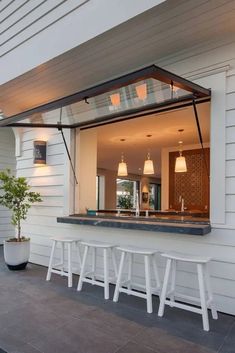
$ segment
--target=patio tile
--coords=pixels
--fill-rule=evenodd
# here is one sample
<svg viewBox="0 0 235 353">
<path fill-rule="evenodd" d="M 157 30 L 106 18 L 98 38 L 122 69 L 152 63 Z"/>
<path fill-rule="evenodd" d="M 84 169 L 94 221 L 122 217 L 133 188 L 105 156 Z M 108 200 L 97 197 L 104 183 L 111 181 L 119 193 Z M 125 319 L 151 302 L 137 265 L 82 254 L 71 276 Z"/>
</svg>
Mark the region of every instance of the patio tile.
<svg viewBox="0 0 235 353">
<path fill-rule="evenodd" d="M 175 336 L 171 334 L 164 330 L 155 327 L 153 328 L 149 328 L 135 337 L 134 342 L 138 344 L 143 344 L 150 348 L 154 350 L 158 350 L 162 353 L 189 353 L 187 352 L 194 353 L 213 353 L 217 351 L 203 346 Z"/>
<path fill-rule="evenodd" d="M 24 342 L 28 342 L 34 338 L 34 337 L 43 339 L 45 333 L 50 330 L 55 330 L 64 325 L 69 321 L 69 318 L 62 318 L 51 311 L 47 310 L 43 310 L 39 307 L 31 303 L 26 304 L 28 305 L 23 306 L 19 309 L 0 315 L 0 325 L 6 329 L 13 334 L 16 338 L 21 339 L 23 336 Z"/>
<path fill-rule="evenodd" d="M 142 345 L 143 344 L 137 344 L 133 342 L 129 342 L 129 343 L 115 353 L 160 353 L 160 351 L 152 350 L 152 349 Z"/>
<path fill-rule="evenodd" d="M 99 329 L 95 327 L 92 323 L 88 323 L 86 320 L 80 319 L 72 319 L 69 323 L 62 327 L 52 332 L 48 331 L 44 336 L 43 339 L 35 339 L 29 342 L 34 346 L 45 353 L 50 353 L 54 351 L 57 353 L 95 353 L 115 353 L 118 349 L 124 345 L 123 342 L 119 342 L 109 335 L 109 333 L 103 331 L 102 327 Z"/>
<path fill-rule="evenodd" d="M 62 296 L 55 296 L 57 297 L 49 298 L 49 300 L 44 300 L 39 303 L 48 310 L 50 310 L 57 314 L 56 315 L 65 317 L 70 318 L 80 318 L 87 315 L 90 311 L 92 311 L 96 309 L 96 307 L 92 305 L 87 305 L 82 303 L 77 299 L 79 298 L 65 298 Z"/>
<path fill-rule="evenodd" d="M 19 347 L 18 347 L 14 349 L 9 352 L 6 353 L 44 353 L 35 348 L 31 345 L 30 344 L 26 344 Z"/>
<path fill-rule="evenodd" d="M 86 323 L 94 325 L 96 329 L 100 329 L 114 339 L 115 341 L 124 343 L 128 341 L 138 333 L 143 330 L 143 326 L 139 324 L 134 321 L 129 320 L 111 312 L 108 312 L 101 309 L 97 309 L 97 310 L 89 312 L 83 320 Z"/>
<path fill-rule="evenodd" d="M 225 342 L 222 346 L 218 352 L 219 353 L 234 353 L 235 351 L 235 344 L 231 342 Z"/>
<path fill-rule="evenodd" d="M 0 350 L 0 353 L 2 352 L 13 353 L 40 353 L 40 351 L 39 351 L 30 345 L 23 341 L 23 339 L 21 338 L 16 337 L 12 331 L 6 329 L 2 329 L 0 332 L 0 347 L 4 350 Z"/>
</svg>

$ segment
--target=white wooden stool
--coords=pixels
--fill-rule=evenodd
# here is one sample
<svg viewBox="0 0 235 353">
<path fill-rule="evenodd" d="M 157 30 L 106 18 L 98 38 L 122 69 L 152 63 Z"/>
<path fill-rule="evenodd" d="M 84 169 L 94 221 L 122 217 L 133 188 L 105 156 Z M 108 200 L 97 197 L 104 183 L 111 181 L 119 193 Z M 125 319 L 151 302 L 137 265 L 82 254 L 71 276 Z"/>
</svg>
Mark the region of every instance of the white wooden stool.
<svg viewBox="0 0 235 353">
<path fill-rule="evenodd" d="M 156 261 L 155 255 L 157 252 L 156 250 L 146 249 L 129 246 L 125 246 L 121 247 L 118 247 L 117 250 L 121 251 L 121 258 L 118 273 L 117 281 L 114 294 L 113 301 L 117 303 L 119 296 L 120 291 L 129 295 L 133 295 L 142 298 L 146 299 L 147 303 L 147 312 L 152 314 L 152 294 L 155 293 L 159 295 L 160 287 L 160 283 Z M 132 280 L 133 263 L 134 255 L 144 255 L 145 277 L 145 286 L 137 283 L 133 283 Z M 129 259 L 128 270 L 128 275 L 127 280 L 122 282 L 123 271 L 124 267 L 125 260 L 128 255 Z M 154 278 L 156 283 L 156 287 L 154 288 L 151 287 L 151 265 L 153 266 Z M 142 290 L 144 289 L 145 293 L 137 291 L 132 289 L 133 286 Z M 123 288 L 123 285 L 127 285 L 127 288 Z"/>
<path fill-rule="evenodd" d="M 208 267 L 208 263 L 210 262 L 211 258 L 177 253 L 165 253 L 160 254 L 167 259 L 165 274 L 164 279 L 163 286 L 160 298 L 160 303 L 159 307 L 158 316 L 163 317 L 165 304 L 170 306 L 179 308 L 193 312 L 198 313 L 202 315 L 203 327 L 204 331 L 209 331 L 208 308 L 211 308 L 212 315 L 213 319 L 218 319 L 217 311 L 214 304 L 210 281 L 210 276 Z M 181 294 L 175 292 L 176 273 L 177 267 L 177 261 L 182 261 L 188 263 L 192 263 L 196 264 L 198 277 L 200 298 L 201 299 L 190 296 Z M 197 303 L 201 303 L 201 308 L 177 302 L 175 302 L 175 297 L 185 299 Z M 170 290 L 171 291 L 167 292 L 168 283 L 170 275 L 171 271 L 171 285 Z M 206 290 L 208 295 L 208 299 L 206 299 Z"/>
<path fill-rule="evenodd" d="M 108 254 L 110 251 L 115 275 L 115 282 L 116 280 L 117 272 L 117 268 L 114 250 L 115 245 L 104 242 L 94 241 L 82 241 L 81 244 L 85 247 L 82 262 L 80 275 L 77 290 L 81 292 L 82 288 L 83 282 L 85 282 L 103 287 L 104 287 L 104 298 L 109 300 L 109 284 L 112 279 L 109 276 L 109 263 Z M 103 263 L 104 273 L 103 280 L 105 281 L 100 281 L 96 280 L 97 276 L 96 269 L 96 257 L 97 249 L 103 249 Z M 88 255 L 89 249 L 92 249 L 92 268 L 90 272 L 85 272 L 86 268 L 87 257 Z"/>
<path fill-rule="evenodd" d="M 72 245 L 75 244 L 77 251 L 79 263 L 80 267 L 81 265 L 81 261 L 80 250 L 79 246 L 80 240 L 75 238 L 67 237 L 69 238 L 63 237 L 53 237 L 55 238 L 51 238 L 52 242 L 52 246 L 49 263 L 46 280 L 50 281 L 51 277 L 51 273 L 60 274 L 61 276 L 65 276 L 68 277 L 68 287 L 72 287 Z M 53 261 L 56 247 L 59 243 L 61 247 L 61 261 L 58 263 L 53 264 Z M 66 272 L 65 270 L 65 248 L 67 244 L 68 256 L 68 262 L 67 260 L 68 268 Z"/>
</svg>

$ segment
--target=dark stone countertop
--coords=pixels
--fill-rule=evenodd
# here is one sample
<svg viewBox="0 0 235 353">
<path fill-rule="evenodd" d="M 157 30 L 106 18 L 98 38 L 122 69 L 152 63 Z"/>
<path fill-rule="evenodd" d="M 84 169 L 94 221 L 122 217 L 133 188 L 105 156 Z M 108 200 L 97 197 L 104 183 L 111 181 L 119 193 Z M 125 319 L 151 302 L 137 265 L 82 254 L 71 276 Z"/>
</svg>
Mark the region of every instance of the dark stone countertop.
<svg viewBox="0 0 235 353">
<path fill-rule="evenodd" d="M 200 236 L 205 235 L 211 232 L 211 227 L 209 222 L 201 221 L 194 222 L 189 220 L 184 220 L 184 217 L 181 217 L 181 220 L 173 220 L 156 218 L 134 217 L 123 217 L 102 215 L 89 215 L 79 214 L 75 215 L 60 217 L 57 218 L 57 222 L 60 223 L 74 224 L 95 226 L 104 227 L 110 227 L 122 229 L 139 230 L 157 232 L 177 233 L 184 234 L 198 235 Z"/>
</svg>

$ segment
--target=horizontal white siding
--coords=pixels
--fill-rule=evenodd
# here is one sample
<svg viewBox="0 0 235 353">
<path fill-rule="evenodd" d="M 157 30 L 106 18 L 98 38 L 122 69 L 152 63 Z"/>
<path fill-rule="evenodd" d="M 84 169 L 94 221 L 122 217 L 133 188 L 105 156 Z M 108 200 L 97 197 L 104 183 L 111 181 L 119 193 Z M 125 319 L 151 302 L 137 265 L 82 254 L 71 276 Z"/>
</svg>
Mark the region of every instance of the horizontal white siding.
<svg viewBox="0 0 235 353">
<path fill-rule="evenodd" d="M 54 58 L 61 54 L 74 48 L 106 31 L 155 6 L 165 0 L 127 0 L 123 1 L 117 0 L 18 0 L 13 1 L 3 0 L 0 3 L 0 50 L 1 64 L 3 68 L 0 79 L 0 83 L 6 82 Z M 21 65 L 14 65 L 16 56 Z M 8 71 L 8 65 L 12 68 Z"/>
<path fill-rule="evenodd" d="M 15 174 L 16 163 L 15 154 L 15 138 L 12 129 L 1 128 L 0 131 L 0 171 L 4 170 L 9 169 Z M 4 207 L 0 206 L 0 244 L 2 244 L 5 239 L 15 235 L 15 231 L 14 233 L 14 228 L 11 223 L 11 212 Z"/>
<path fill-rule="evenodd" d="M 233 226 L 235 230 L 235 70 L 233 69 L 228 72 L 227 77 L 227 90 L 226 113 L 226 222 L 229 226 Z M 235 246 L 234 249 L 235 252 Z"/>
<path fill-rule="evenodd" d="M 48 1 L 42 0 L 32 0 L 28 1 L 22 0 L 18 0 L 10 3 L 5 8 L 2 3 L 1 20 L 3 30 L 1 32 L 1 50 L 0 55 L 4 55 L 8 52 L 47 28 L 67 15 L 71 12 L 77 10 L 78 7 L 90 1 L 91 0 L 79 0 L 75 1 L 67 0 L 52 0 Z"/>
</svg>

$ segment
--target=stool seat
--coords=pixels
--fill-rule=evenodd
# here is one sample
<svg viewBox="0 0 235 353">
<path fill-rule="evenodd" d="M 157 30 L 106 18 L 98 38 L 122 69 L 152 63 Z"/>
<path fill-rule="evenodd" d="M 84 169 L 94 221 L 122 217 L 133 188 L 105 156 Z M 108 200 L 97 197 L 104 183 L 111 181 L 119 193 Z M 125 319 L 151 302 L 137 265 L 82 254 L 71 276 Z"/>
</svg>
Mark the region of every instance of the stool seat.
<svg viewBox="0 0 235 353">
<path fill-rule="evenodd" d="M 53 241 L 55 241 L 65 243 L 80 242 L 81 242 L 81 239 L 80 239 L 73 237 L 63 237 L 57 236 L 59 237 L 53 237 L 49 238 Z"/>
<path fill-rule="evenodd" d="M 98 248 L 104 248 L 102 249 L 106 248 L 109 249 L 107 248 L 112 248 L 116 247 L 116 245 L 104 242 L 93 240 L 89 241 L 81 241 L 81 244 L 85 246 L 93 247 Z"/>
<path fill-rule="evenodd" d="M 156 292 L 159 296 L 160 288 L 160 283 L 157 265 L 156 262 L 155 255 L 158 251 L 157 250 L 140 248 L 141 247 L 129 246 L 120 246 L 116 248 L 121 252 L 121 258 L 118 273 L 117 281 L 114 294 L 113 301 L 117 302 L 119 297 L 119 293 L 124 293 L 146 299 L 147 305 L 147 312 L 152 314 L 152 294 Z M 144 259 L 145 279 L 145 285 L 137 283 L 133 283 L 132 278 L 134 255 L 142 255 Z M 128 273 L 127 280 L 122 281 L 123 271 L 126 257 L 129 258 Z M 156 284 L 154 288 L 152 288 L 151 284 L 151 264 L 152 267 Z M 142 289 L 140 291 L 134 290 L 133 287 Z"/>
<path fill-rule="evenodd" d="M 197 263 L 207 263 L 212 260 L 211 259 L 210 257 L 200 256 L 196 255 L 186 254 L 175 252 L 171 252 L 167 253 L 162 253 L 161 255 L 164 257 L 176 260 L 188 262 Z"/>
<path fill-rule="evenodd" d="M 158 252 L 157 250 L 141 248 L 140 247 L 126 246 L 121 246 L 117 247 L 117 250 L 123 251 L 127 253 L 137 254 L 146 255 L 153 255 L 157 253 Z"/>
</svg>

